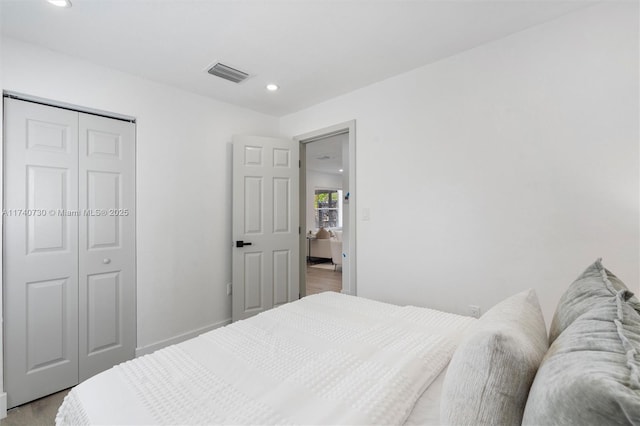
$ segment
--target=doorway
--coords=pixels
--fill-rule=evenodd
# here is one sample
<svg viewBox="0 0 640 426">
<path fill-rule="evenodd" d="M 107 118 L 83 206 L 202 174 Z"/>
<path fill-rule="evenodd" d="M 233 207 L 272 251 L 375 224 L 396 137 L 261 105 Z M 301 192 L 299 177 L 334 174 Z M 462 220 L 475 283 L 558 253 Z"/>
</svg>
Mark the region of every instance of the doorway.
<svg viewBox="0 0 640 426">
<path fill-rule="evenodd" d="M 353 195 L 355 186 L 355 121 L 351 121 L 303 135 L 295 138 L 300 144 L 300 222 L 301 226 L 300 253 L 305 255 L 300 256 L 300 296 L 304 296 L 325 291 L 335 291 L 356 295 L 355 272 L 355 200 Z"/>
</svg>

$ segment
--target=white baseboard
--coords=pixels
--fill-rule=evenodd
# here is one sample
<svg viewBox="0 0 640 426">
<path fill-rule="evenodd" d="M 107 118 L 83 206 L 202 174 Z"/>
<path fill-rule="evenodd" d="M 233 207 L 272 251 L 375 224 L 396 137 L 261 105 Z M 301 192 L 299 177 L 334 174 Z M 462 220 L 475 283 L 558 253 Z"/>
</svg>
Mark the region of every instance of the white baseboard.
<svg viewBox="0 0 640 426">
<path fill-rule="evenodd" d="M 194 337 L 217 328 L 222 327 L 231 323 L 231 317 L 229 319 L 190 331 L 171 338 L 167 339 L 148 345 L 142 347 L 136 348 L 136 357 L 152 353 L 158 350 L 171 345 L 176 344 Z M 6 411 L 6 402 L 5 404 L 5 413 Z M 6 401 L 6 395 L 5 397 L 5 403 Z"/>
<path fill-rule="evenodd" d="M 0 419 L 6 418 L 7 416 L 7 396 L 6 392 L 2 392 L 1 394 L 0 392 Z"/>
</svg>

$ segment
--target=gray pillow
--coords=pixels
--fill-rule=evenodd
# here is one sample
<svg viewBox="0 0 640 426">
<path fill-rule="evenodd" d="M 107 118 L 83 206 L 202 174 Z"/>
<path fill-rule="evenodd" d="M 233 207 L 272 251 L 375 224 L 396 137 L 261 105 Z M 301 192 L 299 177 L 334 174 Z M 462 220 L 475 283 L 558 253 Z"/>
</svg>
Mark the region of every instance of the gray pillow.
<svg viewBox="0 0 640 426">
<path fill-rule="evenodd" d="M 555 339 L 577 318 L 591 308 L 604 300 L 612 300 L 616 293 L 621 290 L 627 290 L 627 287 L 612 273 L 603 267 L 601 259 L 598 259 L 583 272 L 569 287 L 560 299 L 551 324 L 549 332 L 549 344 L 552 344 Z"/>
<path fill-rule="evenodd" d="M 628 291 L 622 290 L 611 300 L 600 302 L 569 325 L 552 344 L 541 365 L 530 392 L 522 424 L 533 425 L 593 425 L 616 424 L 640 424 L 640 315 L 626 300 L 630 295 Z"/>
<path fill-rule="evenodd" d="M 546 328 L 535 290 L 527 290 L 503 301 L 492 308 L 481 317 L 473 331 L 463 340 L 455 352 L 449 365 L 443 385 L 441 408 L 441 423 L 454 425 L 482 425 L 497 424 L 520 425 L 530 386 L 540 363 L 548 347 Z"/>
</svg>

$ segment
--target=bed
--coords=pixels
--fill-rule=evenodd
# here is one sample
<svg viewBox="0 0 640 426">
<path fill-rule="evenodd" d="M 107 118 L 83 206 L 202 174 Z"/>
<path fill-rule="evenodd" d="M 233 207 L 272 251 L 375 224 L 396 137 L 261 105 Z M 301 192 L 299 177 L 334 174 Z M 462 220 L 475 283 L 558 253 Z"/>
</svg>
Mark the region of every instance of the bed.
<svg viewBox="0 0 640 426">
<path fill-rule="evenodd" d="M 402 307 L 332 292 L 325 292 L 290 303 L 256 316 L 204 334 L 196 338 L 117 366 L 84 382 L 71 391 L 61 407 L 56 420 L 58 424 L 337 424 L 402 424 L 408 419 L 417 400 L 447 365 L 462 335 L 476 320 L 471 318 L 412 306 Z"/>
<path fill-rule="evenodd" d="M 534 290 L 525 290 L 497 304 L 479 319 L 411 306 L 403 307 L 331 292 L 313 295 L 122 364 L 89 379 L 71 390 L 58 411 L 55 424 L 406 424 L 410 425 L 451 424 L 481 425 L 498 424 L 640 424 L 640 303 L 618 278 L 596 261 L 569 287 L 559 304 L 548 334 Z"/>
</svg>

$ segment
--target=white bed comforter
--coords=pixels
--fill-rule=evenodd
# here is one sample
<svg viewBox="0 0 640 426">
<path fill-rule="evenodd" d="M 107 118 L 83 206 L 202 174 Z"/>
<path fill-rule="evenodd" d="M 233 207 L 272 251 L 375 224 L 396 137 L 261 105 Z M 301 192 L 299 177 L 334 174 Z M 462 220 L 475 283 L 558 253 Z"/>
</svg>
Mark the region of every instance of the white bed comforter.
<svg viewBox="0 0 640 426">
<path fill-rule="evenodd" d="M 397 306 L 331 292 L 327 292 L 284 305 L 247 320 L 241 321 L 117 366 L 80 384 L 68 394 L 56 417 L 56 425 L 79 424 L 403 424 L 419 396 L 447 364 L 461 335 L 475 320 L 470 318 L 422 308 Z"/>
</svg>

